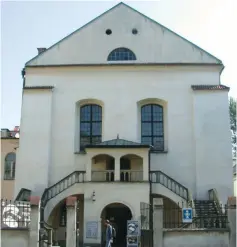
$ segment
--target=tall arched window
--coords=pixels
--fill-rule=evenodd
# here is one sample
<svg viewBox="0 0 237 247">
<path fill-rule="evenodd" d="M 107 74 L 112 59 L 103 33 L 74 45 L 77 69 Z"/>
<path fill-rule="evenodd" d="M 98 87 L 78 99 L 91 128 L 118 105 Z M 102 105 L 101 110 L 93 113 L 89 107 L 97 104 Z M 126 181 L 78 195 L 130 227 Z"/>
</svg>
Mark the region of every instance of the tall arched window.
<svg viewBox="0 0 237 247">
<path fill-rule="evenodd" d="M 107 60 L 110 61 L 123 61 L 136 60 L 136 57 L 134 53 L 130 50 L 126 48 L 118 48 L 116 49 L 111 52 L 110 53 Z"/>
<path fill-rule="evenodd" d="M 11 180 L 15 179 L 15 170 L 16 154 L 14 153 L 8 153 L 5 158 L 5 162 L 4 179 L 7 180 Z"/>
<path fill-rule="evenodd" d="M 154 150 L 161 151 L 165 150 L 164 149 L 164 133 L 163 118 L 164 120 L 163 113 L 163 108 L 161 105 L 155 104 L 150 104 L 142 106 L 141 111 L 141 141 L 142 143 L 152 145 Z"/>
<path fill-rule="evenodd" d="M 98 105 L 94 104 L 89 104 L 91 105 L 85 105 L 80 108 L 80 150 L 84 150 L 85 146 L 89 144 L 96 144 L 101 142 L 102 138 L 102 107 Z"/>
</svg>

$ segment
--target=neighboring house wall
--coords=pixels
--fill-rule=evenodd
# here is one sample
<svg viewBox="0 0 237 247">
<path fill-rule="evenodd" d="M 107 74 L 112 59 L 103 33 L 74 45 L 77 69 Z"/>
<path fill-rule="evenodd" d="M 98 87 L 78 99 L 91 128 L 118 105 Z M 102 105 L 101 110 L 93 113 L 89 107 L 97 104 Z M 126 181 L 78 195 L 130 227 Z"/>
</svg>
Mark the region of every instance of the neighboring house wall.
<svg viewBox="0 0 237 247">
<path fill-rule="evenodd" d="M 5 175 L 5 160 L 8 154 L 12 153 L 16 153 L 16 148 L 18 147 L 19 143 L 19 139 L 15 138 L 1 138 L 1 198 L 7 199 L 10 200 L 14 199 L 14 187 L 15 181 L 14 177 L 4 177 Z M 8 178 L 6 179 L 3 178 Z"/>
</svg>

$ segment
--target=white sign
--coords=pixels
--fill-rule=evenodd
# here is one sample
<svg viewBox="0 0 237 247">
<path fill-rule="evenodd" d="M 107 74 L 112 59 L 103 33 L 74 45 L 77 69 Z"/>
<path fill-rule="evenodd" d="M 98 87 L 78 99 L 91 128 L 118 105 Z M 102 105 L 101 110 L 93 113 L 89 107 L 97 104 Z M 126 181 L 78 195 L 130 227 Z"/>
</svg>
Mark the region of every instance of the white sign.
<svg viewBox="0 0 237 247">
<path fill-rule="evenodd" d="M 87 221 L 86 228 L 86 238 L 97 238 L 98 232 L 98 222 L 94 221 L 89 221 L 88 223 Z"/>
<path fill-rule="evenodd" d="M 139 236 L 140 234 L 139 223 L 138 221 L 128 220 L 127 223 L 127 235 L 130 236 Z"/>
<path fill-rule="evenodd" d="M 192 212 L 192 208 L 182 208 L 182 219 L 183 223 L 192 223 L 193 214 Z"/>
</svg>

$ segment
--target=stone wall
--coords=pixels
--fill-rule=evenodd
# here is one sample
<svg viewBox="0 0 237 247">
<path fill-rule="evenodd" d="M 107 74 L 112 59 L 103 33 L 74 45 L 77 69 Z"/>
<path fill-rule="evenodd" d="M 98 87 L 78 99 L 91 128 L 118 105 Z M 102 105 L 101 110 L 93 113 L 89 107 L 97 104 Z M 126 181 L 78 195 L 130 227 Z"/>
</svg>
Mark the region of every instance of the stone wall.
<svg viewBox="0 0 237 247">
<path fill-rule="evenodd" d="M 221 230 L 215 231 L 185 230 L 180 231 L 176 230 L 172 230 L 168 231 L 164 231 L 163 241 L 163 247 L 212 247 L 229 247 L 229 232 L 227 231 L 219 231 Z"/>
<path fill-rule="evenodd" d="M 228 199 L 228 213 L 227 211 L 229 225 L 224 229 L 201 229 L 195 228 L 191 229 L 183 228 L 184 229 L 179 228 L 165 229 L 163 227 L 163 198 L 155 198 L 153 202 L 153 222 L 154 232 L 153 239 L 154 243 L 153 247 L 236 247 L 236 197 L 232 197 Z"/>
</svg>

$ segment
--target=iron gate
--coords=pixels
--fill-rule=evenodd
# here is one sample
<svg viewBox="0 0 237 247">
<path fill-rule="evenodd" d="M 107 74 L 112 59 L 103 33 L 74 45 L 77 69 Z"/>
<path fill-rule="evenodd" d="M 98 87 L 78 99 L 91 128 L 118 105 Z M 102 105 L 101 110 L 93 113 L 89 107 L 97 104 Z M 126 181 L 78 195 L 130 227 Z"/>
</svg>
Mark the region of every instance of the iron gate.
<svg viewBox="0 0 237 247">
<path fill-rule="evenodd" d="M 153 210 L 152 205 L 142 202 L 140 203 L 141 221 L 141 247 L 153 247 Z"/>
</svg>

